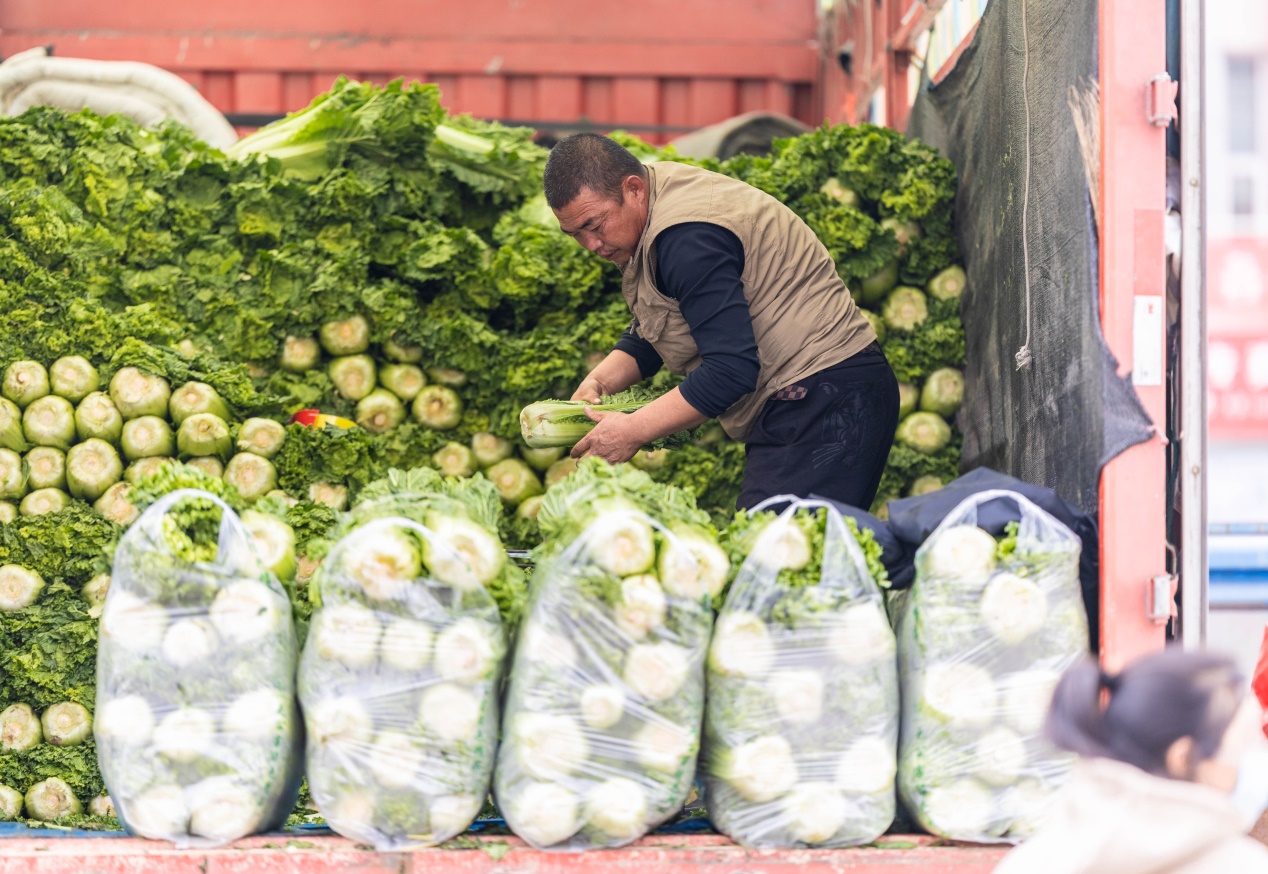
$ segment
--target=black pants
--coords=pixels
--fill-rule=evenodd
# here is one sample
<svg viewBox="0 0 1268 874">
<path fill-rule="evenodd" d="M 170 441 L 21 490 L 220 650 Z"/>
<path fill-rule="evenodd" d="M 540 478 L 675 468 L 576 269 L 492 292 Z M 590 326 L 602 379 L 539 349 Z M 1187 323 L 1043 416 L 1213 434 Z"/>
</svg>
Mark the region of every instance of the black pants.
<svg viewBox="0 0 1268 874">
<path fill-rule="evenodd" d="M 867 510 L 874 501 L 898 423 L 899 397 L 896 377 L 877 343 L 852 357 L 798 382 L 806 390 L 803 398 L 792 400 L 772 399 L 766 403 L 747 441 L 745 472 L 737 508 L 749 508 L 769 497 L 785 493 L 807 498 L 811 493 Z"/>
</svg>

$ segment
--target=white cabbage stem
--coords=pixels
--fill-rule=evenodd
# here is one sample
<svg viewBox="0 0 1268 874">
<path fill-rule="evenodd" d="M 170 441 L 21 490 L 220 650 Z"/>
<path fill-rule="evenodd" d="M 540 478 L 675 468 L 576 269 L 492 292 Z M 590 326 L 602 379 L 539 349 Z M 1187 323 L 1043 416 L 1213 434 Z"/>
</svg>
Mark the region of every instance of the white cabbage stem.
<svg viewBox="0 0 1268 874">
<path fill-rule="evenodd" d="M 200 708 L 184 707 L 167 714 L 157 725 L 153 733 L 153 744 L 156 752 L 175 762 L 186 763 L 193 762 L 210 750 L 215 742 L 216 733 L 215 722 L 210 714 Z"/>
<path fill-rule="evenodd" d="M 540 663 L 550 669 L 566 669 L 575 666 L 578 660 L 577 647 L 565 637 L 550 631 L 536 621 L 530 619 L 521 632 L 520 653 L 529 660 Z"/>
<path fill-rule="evenodd" d="M 510 819 L 515 833 L 536 846 L 547 847 L 563 842 L 575 834 L 580 827 L 579 816 L 580 805 L 576 794 L 564 786 L 553 783 L 529 783 L 522 788 L 512 800 L 510 806 Z"/>
<path fill-rule="evenodd" d="M 744 611 L 723 612 L 717 621 L 709 653 L 709 667 L 718 674 L 744 678 L 758 678 L 764 676 L 769 670 L 774 657 L 774 648 L 765 622 L 755 614 Z"/>
<path fill-rule="evenodd" d="M 44 587 L 44 581 L 40 575 L 34 571 L 16 565 L 9 564 L 0 566 L 0 611 L 11 612 L 21 610 L 34 604 Z"/>
<path fill-rule="evenodd" d="M 374 601 L 389 601 L 401 598 L 411 582 L 422 575 L 422 559 L 413 535 L 404 531 L 391 529 L 377 532 L 373 537 L 362 541 L 344 551 L 340 568 Z"/>
<path fill-rule="evenodd" d="M 1011 573 L 999 573 L 992 578 L 983 592 L 980 603 L 980 614 L 987 629 L 1000 641 L 1006 645 L 1016 645 L 1040 631 L 1048 615 L 1048 607 L 1046 595 L 1036 583 Z"/>
<path fill-rule="evenodd" d="M 264 812 L 259 794 L 238 782 L 238 778 L 225 775 L 207 778 L 193 785 L 188 791 L 190 811 L 189 830 L 191 834 L 222 841 L 232 840 L 247 836 L 257 830 Z"/>
<path fill-rule="evenodd" d="M 293 715 L 290 702 L 274 689 L 263 688 L 240 695 L 229 705 L 222 720 L 222 730 L 226 734 L 262 741 L 283 735 Z"/>
<path fill-rule="evenodd" d="M 989 533 L 973 525 L 960 525 L 948 528 L 938 533 L 922 547 L 925 570 L 932 579 L 946 580 L 959 585 L 976 586 L 984 584 L 996 565 L 997 542 Z"/>
<path fill-rule="evenodd" d="M 50 706 L 41 716 L 41 725 L 45 740 L 52 745 L 65 747 L 81 745 L 92 736 L 92 718 L 87 708 L 77 702 L 63 701 Z"/>
<path fill-rule="evenodd" d="M 309 734 L 320 744 L 349 749 L 354 749 L 369 742 L 374 726 L 373 720 L 362 700 L 349 696 L 320 699 L 312 708 L 305 708 L 306 726 Z"/>
<path fill-rule="evenodd" d="M 798 771 L 789 742 L 781 736 L 767 735 L 729 750 L 724 777 L 739 794 L 748 801 L 759 803 L 769 802 L 789 791 L 797 783 Z"/>
<path fill-rule="evenodd" d="M 569 716 L 527 712 L 520 712 L 512 720 L 511 740 L 520 767 L 533 778 L 544 780 L 561 779 L 581 769 L 588 759 L 589 745 L 584 730 Z"/>
<path fill-rule="evenodd" d="M 318 612 L 311 631 L 309 643 L 322 660 L 341 663 L 353 669 L 365 668 L 373 664 L 377 654 L 382 628 L 374 612 L 361 604 L 350 602 L 322 607 Z"/>
<path fill-rule="evenodd" d="M 828 637 L 828 649 L 837 660 L 846 664 L 859 665 L 893 658 L 896 651 L 895 636 L 880 602 L 868 600 L 853 605 L 842 611 L 830 626 Z"/>
<path fill-rule="evenodd" d="M 41 721 L 35 714 L 31 707 L 24 703 L 9 705 L 0 715 L 0 748 L 7 752 L 22 753 L 33 749 L 43 741 L 43 733 Z"/>
<path fill-rule="evenodd" d="M 664 590 L 655 576 L 648 574 L 626 577 L 621 584 L 622 597 L 614 611 L 614 620 L 618 628 L 632 640 L 642 640 L 651 631 L 661 626 L 665 618 L 667 606 Z"/>
<path fill-rule="evenodd" d="M 475 820 L 483 804 L 482 799 L 475 795 L 460 794 L 441 796 L 434 799 L 427 810 L 433 839 L 444 840 L 467 830 Z"/>
<path fill-rule="evenodd" d="M 325 817 L 335 830 L 343 834 L 355 835 L 367 832 L 374 828 L 376 803 L 374 796 L 368 789 L 343 790 L 328 809 L 323 810 Z"/>
<path fill-rule="evenodd" d="M 697 741 L 695 735 L 680 726 L 665 722 L 658 721 L 646 723 L 632 738 L 639 764 L 651 770 L 668 774 L 673 773 L 685 765 L 688 759 L 695 753 Z"/>
<path fill-rule="evenodd" d="M 836 785 L 849 794 L 873 794 L 890 790 L 893 786 L 897 766 L 893 743 L 875 737 L 865 738 L 853 742 L 840 757 L 836 773 Z"/>
<path fill-rule="evenodd" d="M 990 673 L 981 667 L 964 662 L 943 662 L 926 665 L 918 706 L 935 718 L 955 727 L 972 728 L 983 727 L 995 719 L 998 700 L 998 692 Z"/>
<path fill-rule="evenodd" d="M 487 678 L 493 670 L 499 654 L 488 625 L 472 618 L 463 618 L 444 630 L 436 640 L 436 670 L 442 679 L 462 683 L 472 683 Z"/>
<path fill-rule="evenodd" d="M 786 570 L 795 571 L 803 569 L 810 561 L 812 553 L 811 544 L 804 530 L 795 518 L 781 518 L 768 524 L 761 532 L 751 553 L 764 565 L 775 570 Z"/>
<path fill-rule="evenodd" d="M 988 783 L 1001 788 L 1013 785 L 1019 777 L 1027 762 L 1027 753 L 1025 744 L 1022 738 L 1008 728 L 997 727 L 984 734 L 975 746 L 975 773 Z"/>
<path fill-rule="evenodd" d="M 283 617 L 283 609 L 280 596 L 260 582 L 242 580 L 229 585 L 218 593 L 209 610 L 210 619 L 218 632 L 224 638 L 239 644 L 246 644 L 261 640 L 276 631 L 281 625 Z"/>
<path fill-rule="evenodd" d="M 410 785 L 414 780 L 425 759 L 424 752 L 409 735 L 395 731 L 382 731 L 375 737 L 369 749 L 366 764 L 375 779 L 380 785 L 390 788 L 402 788 Z"/>
<path fill-rule="evenodd" d="M 621 720 L 625 709 L 625 692 L 622 687 L 612 684 L 596 684 L 585 689 L 580 698 L 580 708 L 583 721 L 593 729 L 606 729 L 612 727 Z"/>
<path fill-rule="evenodd" d="M 586 818 L 589 823 L 613 838 L 619 840 L 631 840 L 639 836 L 647 829 L 648 801 L 642 786 L 628 778 L 618 777 L 606 780 L 593 787 L 587 795 Z"/>
<path fill-rule="evenodd" d="M 143 746 L 149 742 L 153 734 L 155 726 L 155 716 L 146 699 L 138 695 L 129 695 L 107 700 L 99 706 L 95 718 L 95 733 L 98 738 L 127 746 Z"/>
<path fill-rule="evenodd" d="M 828 783 L 805 783 L 796 787 L 781 801 L 781 810 L 786 819 L 789 833 L 798 841 L 810 844 L 821 844 L 830 840 L 844 826 L 849 807 L 845 798 L 835 787 Z"/>
<path fill-rule="evenodd" d="M 612 574 L 623 577 L 644 572 L 650 568 L 656 556 L 652 529 L 643 519 L 631 512 L 619 511 L 610 511 L 600 514 L 590 525 L 588 531 L 588 553 L 591 560 L 600 567 Z"/>
<path fill-rule="evenodd" d="M 823 676 L 817 671 L 812 669 L 778 671 L 769 677 L 768 689 L 775 703 L 776 709 L 782 719 L 790 724 L 808 724 L 817 722 L 822 714 L 824 686 Z"/>
<path fill-rule="evenodd" d="M 13 821 L 22 815 L 24 804 L 24 794 L 9 786 L 0 784 L 0 821 Z"/>
<path fill-rule="evenodd" d="M 434 635 L 430 626 L 423 622 L 407 618 L 397 618 L 390 621 L 384 629 L 380 646 L 381 659 L 385 665 L 398 671 L 418 671 L 425 667 L 432 657 Z"/>
<path fill-rule="evenodd" d="M 152 787 L 127 803 L 128 824 L 139 836 L 159 840 L 169 840 L 188 833 L 189 815 L 184 792 L 178 785 L 167 784 Z"/>
<path fill-rule="evenodd" d="M 674 538 L 669 538 L 661 550 L 658 567 L 661 581 L 669 595 L 695 600 L 717 597 L 724 587 L 730 570 L 730 564 L 726 554 L 710 536 L 696 529 L 680 526 L 673 529 Z"/>
<path fill-rule="evenodd" d="M 209 621 L 200 619 L 181 619 L 169 625 L 161 646 L 162 656 L 167 663 L 175 667 L 184 667 L 204 663 L 213 656 L 219 645 L 219 639 L 215 630 Z"/>
<path fill-rule="evenodd" d="M 994 802 L 990 790 L 977 780 L 963 778 L 944 785 L 931 787 L 925 797 L 923 811 L 931 831 L 941 836 L 964 840 L 982 839 L 988 837 L 994 814 Z"/>
<path fill-rule="evenodd" d="M 506 555 L 496 537 L 477 524 L 465 519 L 434 514 L 426 520 L 437 542 L 426 541 L 424 547 L 424 562 L 436 580 L 466 591 L 474 590 L 489 583 L 501 572 L 506 560 Z"/>
<path fill-rule="evenodd" d="M 627 653 L 623 678 L 629 689 L 636 695 L 654 702 L 665 701 L 677 694 L 687 679 L 690 668 L 686 652 L 681 648 L 668 643 L 634 645 Z"/>
<path fill-rule="evenodd" d="M 452 683 L 440 683 L 426 690 L 422 696 L 420 706 L 420 716 L 426 729 L 444 741 L 469 741 L 475 738 L 480 725 L 483 710 L 480 698 L 471 690 Z"/>
<path fill-rule="evenodd" d="M 1016 672 L 1000 683 L 1002 693 L 1001 714 L 1007 723 L 1024 736 L 1035 736 L 1041 731 L 1049 710 L 1056 685 L 1060 679 L 1060 672 L 1045 670 Z"/>
</svg>

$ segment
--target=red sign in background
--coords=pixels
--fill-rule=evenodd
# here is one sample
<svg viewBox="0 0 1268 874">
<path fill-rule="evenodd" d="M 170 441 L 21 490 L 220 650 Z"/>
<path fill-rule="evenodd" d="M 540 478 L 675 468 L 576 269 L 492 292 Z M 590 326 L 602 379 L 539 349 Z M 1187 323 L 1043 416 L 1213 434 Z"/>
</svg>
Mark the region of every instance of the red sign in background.
<svg viewBox="0 0 1268 874">
<path fill-rule="evenodd" d="M 1268 439 L 1268 237 L 1232 237 L 1209 239 L 1207 267 L 1208 295 L 1208 409 L 1211 439 Z"/>
</svg>

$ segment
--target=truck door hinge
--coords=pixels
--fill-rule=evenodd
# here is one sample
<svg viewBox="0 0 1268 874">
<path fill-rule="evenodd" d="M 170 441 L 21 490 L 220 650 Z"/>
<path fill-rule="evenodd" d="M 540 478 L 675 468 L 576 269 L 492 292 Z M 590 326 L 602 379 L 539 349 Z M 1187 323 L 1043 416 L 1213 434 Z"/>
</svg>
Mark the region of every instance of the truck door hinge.
<svg viewBox="0 0 1268 874">
<path fill-rule="evenodd" d="M 1176 615 L 1175 598 L 1178 580 L 1176 576 L 1169 574 L 1160 574 L 1151 578 L 1146 607 L 1146 616 L 1149 621 L 1158 625 L 1164 625 Z"/>
<path fill-rule="evenodd" d="M 1179 116 L 1176 101 L 1179 84 L 1171 79 L 1167 73 L 1160 73 L 1148 81 L 1146 97 L 1146 117 L 1150 124 L 1160 127 L 1166 127 L 1173 121 L 1178 122 Z"/>
</svg>

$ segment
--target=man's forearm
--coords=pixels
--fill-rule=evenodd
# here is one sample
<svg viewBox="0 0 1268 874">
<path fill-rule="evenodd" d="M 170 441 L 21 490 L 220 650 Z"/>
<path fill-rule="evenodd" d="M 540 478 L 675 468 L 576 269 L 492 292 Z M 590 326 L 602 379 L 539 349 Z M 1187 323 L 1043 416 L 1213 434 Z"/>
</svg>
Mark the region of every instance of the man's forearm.
<svg viewBox="0 0 1268 874">
<path fill-rule="evenodd" d="M 636 412 L 629 414 L 630 423 L 638 440 L 643 444 L 701 425 L 709 419 L 687 401 L 676 387 L 667 393 Z"/>
</svg>

